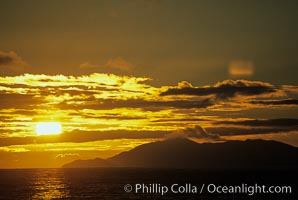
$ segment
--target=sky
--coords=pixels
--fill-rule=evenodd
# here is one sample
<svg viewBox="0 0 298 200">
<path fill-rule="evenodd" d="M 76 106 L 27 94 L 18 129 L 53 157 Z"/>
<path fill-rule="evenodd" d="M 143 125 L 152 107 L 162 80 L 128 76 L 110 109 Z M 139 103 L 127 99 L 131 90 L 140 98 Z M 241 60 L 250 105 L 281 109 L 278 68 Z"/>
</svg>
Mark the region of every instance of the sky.
<svg viewBox="0 0 298 200">
<path fill-rule="evenodd" d="M 0 2 L 0 150 L 0 168 L 47 167 L 58 167 L 74 159 L 106 158 L 143 144 L 171 137 L 189 137 L 199 142 L 220 142 L 228 140 L 263 139 L 277 140 L 298 147 L 298 75 L 298 17 L 296 1 L 247 1 L 217 0 L 213 1 L 195 0 L 180 1 L 154 0 L 101 1 L 55 0 L 47 1 L 30 0 L 26 1 L 4 0 Z M 62 127 L 61 135 L 39 134 L 36 128 L 42 122 L 59 122 Z"/>
</svg>

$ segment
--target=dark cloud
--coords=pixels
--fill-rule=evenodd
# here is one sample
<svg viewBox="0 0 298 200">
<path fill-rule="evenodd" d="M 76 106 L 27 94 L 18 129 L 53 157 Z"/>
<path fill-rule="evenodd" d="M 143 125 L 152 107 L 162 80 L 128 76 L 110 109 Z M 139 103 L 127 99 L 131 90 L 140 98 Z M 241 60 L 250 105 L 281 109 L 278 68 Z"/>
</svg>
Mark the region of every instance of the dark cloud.
<svg viewBox="0 0 298 200">
<path fill-rule="evenodd" d="M 213 85 L 215 86 L 199 87 L 194 87 L 190 84 L 183 84 L 183 86 L 179 85 L 174 88 L 170 88 L 166 91 L 161 93 L 160 96 L 175 95 L 184 95 L 201 96 L 214 95 L 218 99 L 226 99 L 234 97 L 238 95 L 247 96 L 252 96 L 265 94 L 274 93 L 278 91 L 278 89 L 272 85 L 268 83 L 258 81 L 238 80 L 226 80 Z"/>
<path fill-rule="evenodd" d="M 156 101 L 136 100 L 128 100 L 114 101 L 114 105 L 117 104 L 121 106 L 122 107 L 127 107 L 148 108 L 152 107 L 153 108 L 205 108 L 210 106 L 214 104 L 213 103 L 212 100 L 208 99 L 207 99 L 200 101 L 182 100 L 162 101 Z"/>
<path fill-rule="evenodd" d="M 178 122 L 193 121 L 191 122 L 200 121 L 211 121 L 210 119 L 196 118 L 184 118 L 182 119 L 162 119 L 151 121 L 154 122 Z"/>
<path fill-rule="evenodd" d="M 225 125 L 225 126 L 218 127 L 214 127 L 206 128 L 207 131 L 222 136 L 243 135 L 241 136 L 251 135 L 268 134 L 281 133 L 285 133 L 285 134 L 291 131 L 297 131 L 298 129 L 296 126 L 290 127 L 246 127 L 238 127 Z"/>
<path fill-rule="evenodd" d="M 38 113 L 35 111 L 31 110 L 19 109 L 21 110 L 16 110 L 13 112 L 11 113 L 14 114 L 29 115 L 34 115 Z"/>
<path fill-rule="evenodd" d="M 116 100 L 109 99 L 103 100 L 97 100 L 91 99 L 93 100 L 89 102 L 85 100 L 85 104 L 81 105 L 69 105 L 66 101 L 60 104 L 60 107 L 65 108 L 70 108 L 70 109 L 74 108 L 78 109 L 82 108 L 95 109 L 103 109 L 124 108 L 142 108 L 146 110 L 158 110 L 168 108 L 179 108 L 183 109 L 192 108 L 206 108 L 213 105 L 214 104 L 212 100 L 211 99 L 207 99 L 199 101 L 185 100 L 160 101 L 148 101 L 141 99 Z"/>
<path fill-rule="evenodd" d="M 170 132 L 164 131 L 130 131 L 126 130 L 104 131 L 89 131 L 75 130 L 73 131 L 64 133 L 60 135 L 47 135 L 39 136 L 17 137 L 11 137 L 1 138 L 0 142 L 0 146 L 19 145 L 33 144 L 50 143 L 73 142 L 88 142 L 101 140 L 124 139 L 145 139 L 164 138 Z"/>
<path fill-rule="evenodd" d="M 298 119 L 285 118 L 281 118 L 279 119 L 258 119 L 252 120 L 234 121 L 226 121 L 214 122 L 214 124 L 223 124 L 236 125 L 253 126 L 270 126 L 279 127 L 279 126 L 283 127 L 283 126 L 287 127 L 292 126 L 297 126 L 298 128 Z"/>
<path fill-rule="evenodd" d="M 11 108 L 16 109 L 29 109 L 33 107 L 36 107 L 45 102 L 40 98 L 36 98 L 35 95 L 27 94 L 0 94 L 0 109 L 7 109 Z"/>
<path fill-rule="evenodd" d="M 13 51 L 7 52 L 0 51 L 0 71 L 1 75 L 14 75 L 23 72 L 25 67 L 29 66 L 28 65 L 21 57 L 14 52 Z"/>
<path fill-rule="evenodd" d="M 10 56 L 6 54 L 3 53 L 5 52 L 0 52 L 0 65 L 4 65 L 12 63 L 14 59 Z"/>
<path fill-rule="evenodd" d="M 207 130 L 220 135 L 222 136 L 231 135 L 246 135 L 261 134 L 282 133 L 286 133 L 292 131 L 297 131 L 298 129 L 298 119 L 288 118 L 281 118 L 277 119 L 254 119 L 250 120 L 234 121 L 219 121 L 212 123 L 215 125 L 221 125 L 220 127 L 216 126 L 208 128 Z"/>
<path fill-rule="evenodd" d="M 220 136 L 242 135 L 261 134 L 266 134 L 286 132 L 298 130 L 297 126 L 287 127 L 288 126 L 278 127 L 270 127 L 266 128 L 260 127 L 252 127 L 248 128 L 242 127 L 229 127 L 229 126 L 204 128 L 197 124 L 195 127 L 178 130 L 173 132 L 165 131 L 130 131 L 126 130 L 104 131 L 89 131 L 75 130 L 71 132 L 67 132 L 60 135 L 28 136 L 30 137 L 12 137 L 2 138 L 0 141 L 0 146 L 18 145 L 33 144 L 50 143 L 71 142 L 86 142 L 102 140 L 117 139 L 149 139 L 169 137 L 191 137 L 201 139 L 205 139 L 220 140 Z"/>
<path fill-rule="evenodd" d="M 191 128 L 187 128 L 179 130 L 173 132 L 167 131 L 133 131 L 125 130 L 103 131 L 91 131 L 75 130 L 71 132 L 66 132 L 60 135 L 26 136 L 28 137 L 5 137 L 0 140 L 0 146 L 20 145 L 33 144 L 52 143 L 71 142 L 75 142 L 79 143 L 84 142 L 88 142 L 101 140 L 120 139 L 152 139 L 168 137 L 191 137 L 195 138 L 204 139 L 221 140 L 220 136 L 244 135 L 259 134 L 281 133 L 282 132 L 286 133 L 290 131 L 298 130 L 298 126 L 286 126 L 286 125 L 278 127 L 248 127 L 235 127 L 227 125 L 220 127 L 211 127 L 205 129 L 198 125 Z"/>
<path fill-rule="evenodd" d="M 147 119 L 147 117 L 135 116 L 123 116 L 120 114 L 113 113 L 105 114 L 98 116 L 97 114 L 91 113 L 79 113 L 75 112 L 68 115 L 73 116 L 78 116 L 76 115 L 82 116 L 87 119 L 89 118 L 96 119 L 106 119 L 123 120 L 134 120 Z"/>
<path fill-rule="evenodd" d="M 94 141 L 98 140 L 117 139 L 138 139 L 142 138 L 143 139 L 148 138 L 146 139 L 155 138 L 160 138 L 165 136 L 169 132 L 165 131 L 134 131 L 124 130 L 104 131 L 90 131 L 74 130 L 74 131 L 60 135 L 60 139 L 66 141 L 79 142 Z"/>
<path fill-rule="evenodd" d="M 285 99 L 281 100 L 257 100 L 249 102 L 253 104 L 269 105 L 298 105 L 298 99 Z"/>
</svg>

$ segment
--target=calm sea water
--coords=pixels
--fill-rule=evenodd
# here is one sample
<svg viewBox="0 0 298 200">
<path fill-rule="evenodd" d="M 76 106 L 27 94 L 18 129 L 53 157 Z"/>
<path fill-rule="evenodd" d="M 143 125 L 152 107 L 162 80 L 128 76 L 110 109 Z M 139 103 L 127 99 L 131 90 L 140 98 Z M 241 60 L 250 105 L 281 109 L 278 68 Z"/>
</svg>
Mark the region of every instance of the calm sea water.
<svg viewBox="0 0 298 200">
<path fill-rule="evenodd" d="M 114 199 L 227 199 L 231 200 L 246 199 L 252 200 L 263 199 L 297 200 L 297 181 L 298 175 L 297 171 L 260 171 L 256 172 L 248 171 L 210 171 L 188 170 L 167 170 L 145 169 L 118 169 L 115 168 L 111 169 L 26 169 L 0 170 L 0 199 L 6 200 L 13 199 Z M 213 183 L 219 185 L 238 185 L 242 183 L 250 184 L 281 185 L 291 185 L 293 190 L 292 194 L 287 194 L 261 195 L 257 194 L 252 196 L 245 195 L 211 194 L 204 193 L 200 194 L 176 194 L 168 193 L 164 195 L 156 194 L 136 194 L 133 192 L 125 192 L 123 188 L 127 184 L 136 184 L 136 183 L 169 185 L 176 183 L 183 185 L 187 183 L 195 185 L 208 184 Z"/>
</svg>

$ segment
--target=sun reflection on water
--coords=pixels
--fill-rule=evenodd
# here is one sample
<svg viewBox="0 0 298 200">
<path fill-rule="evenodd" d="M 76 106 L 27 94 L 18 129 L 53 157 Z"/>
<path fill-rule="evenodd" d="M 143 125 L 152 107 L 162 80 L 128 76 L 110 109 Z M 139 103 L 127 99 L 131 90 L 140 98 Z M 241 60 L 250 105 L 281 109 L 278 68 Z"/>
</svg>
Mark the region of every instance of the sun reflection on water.
<svg viewBox="0 0 298 200">
<path fill-rule="evenodd" d="M 70 198 L 69 190 L 67 182 L 62 171 L 58 169 L 46 169 L 48 170 L 43 169 L 43 170 L 36 170 L 32 178 L 32 195 L 30 199 L 34 200 L 45 199 L 66 199 Z"/>
</svg>

